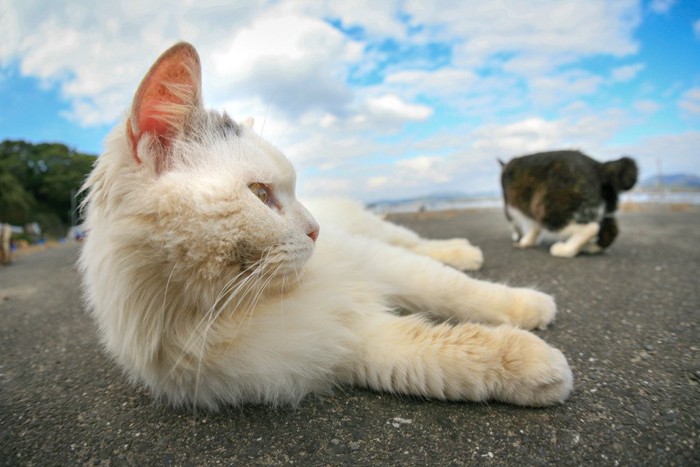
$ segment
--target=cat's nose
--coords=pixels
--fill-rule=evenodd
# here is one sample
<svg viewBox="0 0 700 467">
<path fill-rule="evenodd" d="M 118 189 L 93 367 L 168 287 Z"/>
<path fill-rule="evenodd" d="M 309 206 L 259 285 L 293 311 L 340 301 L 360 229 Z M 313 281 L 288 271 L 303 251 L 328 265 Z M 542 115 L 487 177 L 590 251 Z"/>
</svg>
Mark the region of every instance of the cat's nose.
<svg viewBox="0 0 700 467">
<path fill-rule="evenodd" d="M 317 240 L 319 233 L 319 228 L 316 228 L 307 233 L 307 234 L 314 242 Z"/>
</svg>

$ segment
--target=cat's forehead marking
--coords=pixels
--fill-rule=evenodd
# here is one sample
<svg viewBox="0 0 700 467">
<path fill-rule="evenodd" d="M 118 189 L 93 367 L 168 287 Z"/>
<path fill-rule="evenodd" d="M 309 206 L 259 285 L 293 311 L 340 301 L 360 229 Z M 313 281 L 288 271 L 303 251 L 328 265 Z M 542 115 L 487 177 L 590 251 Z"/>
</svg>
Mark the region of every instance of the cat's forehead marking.
<svg viewBox="0 0 700 467">
<path fill-rule="evenodd" d="M 213 126 L 224 136 L 232 136 L 230 135 L 240 136 L 241 132 L 241 127 L 230 117 L 225 113 L 222 114 L 214 113 L 211 115 Z"/>
</svg>

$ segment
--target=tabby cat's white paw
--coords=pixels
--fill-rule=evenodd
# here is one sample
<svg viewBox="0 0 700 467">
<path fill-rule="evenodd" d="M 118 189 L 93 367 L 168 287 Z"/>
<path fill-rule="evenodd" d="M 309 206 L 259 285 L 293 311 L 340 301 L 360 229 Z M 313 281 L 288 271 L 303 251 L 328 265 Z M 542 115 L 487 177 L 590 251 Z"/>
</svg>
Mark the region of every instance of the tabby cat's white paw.
<svg viewBox="0 0 700 467">
<path fill-rule="evenodd" d="M 577 255 L 579 251 L 577 248 L 573 247 L 565 242 L 557 242 L 552 245 L 550 249 L 550 254 L 556 257 L 569 258 L 573 257 Z"/>
<path fill-rule="evenodd" d="M 504 341 L 503 355 L 501 359 L 503 366 L 495 393 L 493 397 L 498 400 L 524 406 L 545 406 L 563 402 L 569 395 L 573 388 L 573 375 L 566 359 L 562 353 L 534 335 L 525 331 L 511 330 Z"/>
<path fill-rule="evenodd" d="M 522 288 L 511 289 L 512 294 L 509 315 L 511 324 L 524 329 L 544 329 L 554 320 L 557 310 L 556 304 L 553 298 L 549 295 L 532 289 Z"/>
</svg>

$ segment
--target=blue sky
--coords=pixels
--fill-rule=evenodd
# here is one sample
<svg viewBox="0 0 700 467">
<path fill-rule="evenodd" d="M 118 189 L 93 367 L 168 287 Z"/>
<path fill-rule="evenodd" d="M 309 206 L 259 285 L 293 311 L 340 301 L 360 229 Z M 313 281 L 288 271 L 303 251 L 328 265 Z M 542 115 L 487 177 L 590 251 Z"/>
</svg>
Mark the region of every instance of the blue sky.
<svg viewBox="0 0 700 467">
<path fill-rule="evenodd" d="M 603 161 L 629 154 L 639 161 L 643 179 L 654 175 L 660 165 L 666 173 L 700 173 L 700 3 L 696 0 L 611 1 L 545 0 L 521 1 L 415 0 L 377 2 L 365 0 L 222 2 L 216 0 L 157 2 L 145 0 L 104 3 L 97 9 L 91 1 L 37 2 L 0 0 L 0 139 L 62 142 L 80 151 L 99 154 L 105 136 L 123 115 L 143 74 L 162 51 L 178 40 L 192 41 L 202 55 L 205 104 L 238 118 L 255 117 L 255 129 L 285 152 L 297 166 L 302 195 L 347 195 L 363 200 L 406 197 L 438 192 L 499 192 L 497 160 L 547 149 L 578 148 Z"/>
</svg>

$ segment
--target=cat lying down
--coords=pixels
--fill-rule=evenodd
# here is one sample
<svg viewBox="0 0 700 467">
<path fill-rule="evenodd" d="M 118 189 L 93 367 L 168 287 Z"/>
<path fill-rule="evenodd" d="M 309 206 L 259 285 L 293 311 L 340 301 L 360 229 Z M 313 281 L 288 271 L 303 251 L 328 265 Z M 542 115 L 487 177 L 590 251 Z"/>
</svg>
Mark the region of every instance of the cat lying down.
<svg viewBox="0 0 700 467">
<path fill-rule="evenodd" d="M 392 393 L 450 400 L 495 400 L 528 406 L 544 406 L 564 401 L 572 389 L 572 374 L 563 354 L 524 329 L 545 328 L 555 317 L 556 307 L 552 297 L 538 291 L 475 280 L 456 269 L 479 268 L 482 253 L 465 240 L 426 241 L 408 230 L 383 221 L 357 206 L 340 200 L 321 203 L 312 208 L 321 225 L 295 197 L 295 173 L 289 161 L 248 126 L 202 106 L 199 56 L 191 44 L 179 43 L 164 53 L 143 79 L 125 121 L 115 128 L 84 187 L 88 192 L 84 208 L 89 232 L 79 260 L 87 302 L 106 348 L 129 376 L 172 404 L 210 408 L 249 403 L 294 404 L 310 393 L 326 392 L 339 385 L 354 385 Z M 398 309 L 420 313 L 404 315 L 393 313 Z"/>
<path fill-rule="evenodd" d="M 550 254 L 560 257 L 574 257 L 580 252 L 597 253 L 610 246 L 618 234 L 617 223 L 614 216 L 617 209 L 619 192 L 631 189 L 636 184 L 638 171 L 635 161 L 627 156 L 615 161 L 601 163 L 578 151 L 563 150 L 533 154 L 512 159 L 506 164 L 501 161 L 502 171 L 501 178 L 507 219 L 511 222 L 515 247 L 526 248 L 535 246 L 543 233 L 553 235 L 558 241 L 551 246 Z"/>
</svg>

